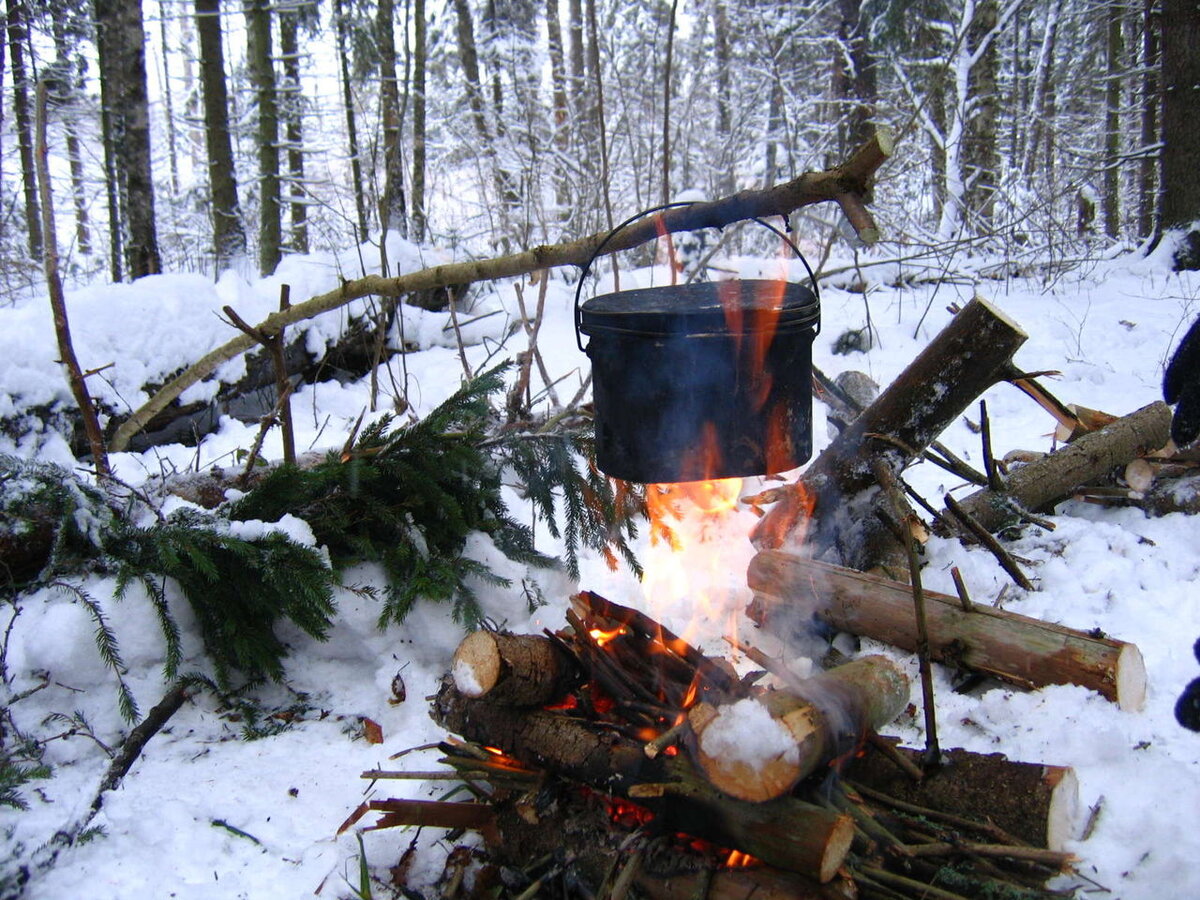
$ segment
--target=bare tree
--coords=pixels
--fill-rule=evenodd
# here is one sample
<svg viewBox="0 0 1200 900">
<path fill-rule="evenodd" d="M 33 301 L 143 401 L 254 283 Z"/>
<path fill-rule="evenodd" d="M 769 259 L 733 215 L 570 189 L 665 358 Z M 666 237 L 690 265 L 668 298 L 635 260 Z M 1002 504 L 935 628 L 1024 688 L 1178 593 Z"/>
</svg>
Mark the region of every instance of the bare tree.
<svg viewBox="0 0 1200 900">
<path fill-rule="evenodd" d="M 277 89 L 272 48 L 272 26 L 270 0 L 244 0 L 243 10 L 247 31 L 247 65 L 257 107 L 257 131 L 256 140 L 258 163 L 259 201 L 259 267 L 263 276 L 273 272 L 281 259 L 282 246 L 281 212 L 281 183 L 279 167 L 279 123 Z"/>
<path fill-rule="evenodd" d="M 150 115 L 146 82 L 144 25 L 140 3 L 121 0 L 94 0 L 102 100 L 107 117 L 106 154 L 109 160 L 109 178 L 115 180 L 116 210 L 125 270 L 129 277 L 136 278 L 162 271 L 158 244 L 150 133 Z"/>
<path fill-rule="evenodd" d="M 220 15 L 220 0 L 195 0 L 194 11 L 200 48 L 200 77 L 202 88 L 214 254 L 218 269 L 246 251 L 246 236 L 241 217 L 228 118 L 228 100 Z"/>
<path fill-rule="evenodd" d="M 25 202 L 24 208 L 29 252 L 32 259 L 41 259 L 43 245 L 36 173 L 34 163 L 30 94 L 33 81 L 29 76 L 24 58 L 28 13 L 24 0 L 7 0 L 7 35 L 13 82 L 13 101 Z"/>
<path fill-rule="evenodd" d="M 1200 113 L 1196 99 L 1200 94 L 1200 9 L 1190 0 L 1162 0 L 1162 21 L 1163 137 L 1161 212 L 1164 228 L 1187 228 L 1187 237 L 1177 256 L 1176 263 L 1180 268 L 1200 269 L 1200 181 L 1195 174 L 1200 171 Z"/>
</svg>

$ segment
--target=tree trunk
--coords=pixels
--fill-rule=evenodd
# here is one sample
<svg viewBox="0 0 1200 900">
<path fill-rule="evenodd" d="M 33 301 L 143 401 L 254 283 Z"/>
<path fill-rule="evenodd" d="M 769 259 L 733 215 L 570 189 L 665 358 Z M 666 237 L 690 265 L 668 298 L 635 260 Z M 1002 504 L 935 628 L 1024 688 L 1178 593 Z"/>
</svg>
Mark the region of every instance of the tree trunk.
<svg viewBox="0 0 1200 900">
<path fill-rule="evenodd" d="M 691 708 L 687 717 L 696 740 L 690 752 L 694 762 L 710 783 L 728 795 L 752 802 L 769 801 L 789 793 L 804 778 L 854 749 L 866 733 L 889 725 L 907 706 L 910 691 L 909 678 L 884 656 L 865 656 L 796 683 L 794 688 L 766 692 L 731 704 L 716 705 L 704 700 Z M 753 726 L 758 741 L 745 749 L 739 736 Z M 775 751 L 765 755 L 764 745 Z"/>
<path fill-rule="evenodd" d="M 246 252 L 246 237 L 241 217 L 229 126 L 227 86 L 223 55 L 220 0 L 195 0 L 195 16 L 200 48 L 200 77 L 203 95 L 204 124 L 213 236 L 213 250 L 217 272 L 228 265 L 231 259 Z"/>
<path fill-rule="evenodd" d="M 463 696 L 474 698 L 486 697 L 490 702 L 513 706 L 540 707 L 559 701 L 579 681 L 579 668 L 574 659 L 564 652 L 557 643 L 545 636 L 481 630 L 468 635 L 458 646 L 453 657 L 451 669 L 456 688 Z"/>
<path fill-rule="evenodd" d="M 104 179 L 108 217 L 110 272 L 113 282 L 121 282 L 124 276 L 124 245 L 122 199 L 116 142 L 117 118 L 113 111 L 119 100 L 121 90 L 119 82 L 123 76 L 119 68 L 115 70 L 109 60 L 111 53 L 106 29 L 101 29 L 97 21 L 97 38 L 96 42 L 98 65 L 101 72 L 108 72 L 109 76 L 100 79 L 101 108 L 100 113 L 105 175 Z"/>
<path fill-rule="evenodd" d="M 145 43 L 141 5 L 120 0 L 95 0 L 97 42 L 103 49 L 99 54 L 102 84 L 108 82 L 116 87 L 104 99 L 110 117 L 126 275 L 136 278 L 162 271 L 157 239 L 150 133 L 150 116 L 146 84 Z"/>
<path fill-rule="evenodd" d="M 840 157 L 871 135 L 871 121 L 878 98 L 875 62 L 871 55 L 867 25 L 862 18 L 861 0 L 839 0 L 839 25 L 834 57 L 834 75 L 833 94 L 838 102 L 836 106 L 838 141 L 836 154 Z"/>
<path fill-rule="evenodd" d="M 173 196 L 178 196 L 180 191 L 179 170 L 174 108 L 174 97 L 170 65 L 170 54 L 168 50 L 171 46 L 168 30 L 168 23 L 170 16 L 168 4 L 163 0 L 159 0 L 158 6 L 162 72 L 165 128 L 167 134 L 170 183 Z"/>
<path fill-rule="evenodd" d="M 554 154 L 551 164 L 551 176 L 554 186 L 557 218 L 564 221 L 569 214 L 568 206 L 571 200 L 564 159 L 570 148 L 571 140 L 567 86 L 567 77 L 560 14 L 560 0 L 546 0 L 546 14 L 551 81 L 552 123 L 552 143 Z"/>
<path fill-rule="evenodd" d="M 1197 112 L 1197 97 L 1200 93 L 1200 10 L 1192 0 L 1162 0 L 1162 16 L 1163 142 L 1160 198 L 1162 225 L 1167 228 L 1187 228 L 1200 217 L 1200 179 L 1195 176 L 1200 170 L 1200 116 Z M 1200 268 L 1200 237 L 1193 230 L 1189 245 L 1177 256 L 1176 264 L 1183 268 Z"/>
<path fill-rule="evenodd" d="M 304 161 L 303 121 L 304 103 L 301 80 L 298 38 L 299 10 L 296 5 L 279 8 L 280 44 L 284 77 L 282 86 L 280 107 L 283 114 L 290 201 L 291 249 L 300 253 L 307 253 L 309 249 Z"/>
<path fill-rule="evenodd" d="M 979 0 L 967 33 L 967 49 L 977 58 L 968 76 L 968 92 L 965 105 L 963 176 L 965 190 L 964 199 L 966 211 L 975 221 L 975 230 L 982 232 L 990 230 L 994 216 L 999 165 L 997 145 L 998 87 L 998 52 L 995 34 L 998 22 L 998 0 Z"/>
<path fill-rule="evenodd" d="M 716 185 L 718 194 L 727 194 L 733 192 L 735 185 L 735 177 L 733 161 L 731 109 L 732 105 L 731 72 L 732 59 L 730 41 L 730 28 L 726 11 L 726 0 L 713 0 L 713 49 L 716 72 L 716 137 L 720 151 L 717 160 Z"/>
<path fill-rule="evenodd" d="M 61 88 L 69 98 L 73 109 L 66 112 L 63 119 L 76 225 L 76 248 L 81 255 L 88 256 L 92 253 L 91 233 L 84 176 L 82 152 L 74 115 L 78 99 L 83 96 L 85 63 L 82 56 L 72 52 L 62 20 L 55 16 L 52 25 L 58 67 L 66 79 Z"/>
<path fill-rule="evenodd" d="M 376 42 L 380 59 L 380 98 L 383 140 L 384 172 L 384 190 L 380 212 L 380 225 L 383 232 L 394 229 L 403 237 L 408 238 L 408 214 L 404 180 L 402 142 L 403 124 L 401 116 L 394 24 L 394 0 L 379 0 L 376 21 Z"/>
<path fill-rule="evenodd" d="M 1156 9 L 1156 0 L 1144 0 L 1142 20 L 1142 94 L 1140 104 L 1140 155 L 1138 177 L 1138 237 L 1147 241 L 1158 232 L 1157 213 L 1157 184 L 1158 164 L 1161 152 L 1153 147 L 1158 143 L 1158 110 L 1160 97 L 1158 73 L 1160 64 L 1159 31 L 1160 27 Z"/>
<path fill-rule="evenodd" d="M 590 113 L 590 104 L 588 103 L 585 58 L 584 23 L 583 0 L 568 0 L 569 74 L 572 130 L 577 146 L 580 142 L 581 129 L 585 129 Z"/>
<path fill-rule="evenodd" d="M 32 260 L 42 259 L 43 251 L 43 241 L 41 228 L 37 181 L 34 162 L 30 92 L 31 85 L 24 60 L 27 10 L 24 0 L 7 0 L 7 34 L 13 81 L 13 100 L 25 202 L 24 207 L 28 249 Z"/>
<path fill-rule="evenodd" d="M 854 830 L 849 817 L 787 796 L 766 803 L 749 803 L 726 796 L 700 777 L 683 755 L 648 759 L 641 743 L 612 734 L 599 734 L 584 720 L 548 710 L 516 708 L 467 698 L 447 684 L 434 699 L 431 716 L 442 726 L 472 741 L 498 748 L 525 764 L 550 769 L 560 776 L 627 797 L 652 810 L 663 827 L 682 831 L 746 852 L 765 863 L 827 881 L 833 877 L 849 849 Z"/>
<path fill-rule="evenodd" d="M 911 461 L 985 390 L 1002 379 L 1013 354 L 1028 338 L 1023 330 L 999 310 L 978 296 L 959 312 L 877 399 L 838 435 L 804 473 L 800 483 L 789 490 L 778 504 L 756 525 L 751 538 L 758 547 L 780 548 L 810 513 L 823 528 L 833 528 L 834 515 L 825 516 L 875 482 L 871 466 L 875 457 L 891 456 L 900 468 Z M 872 440 L 871 435 L 883 435 L 893 440 Z M 832 535 L 817 535 L 818 540 L 832 540 Z"/>
<path fill-rule="evenodd" d="M 1068 445 L 1033 462 L 1015 469 L 1008 476 L 1003 494 L 986 487 L 962 500 L 959 505 L 985 529 L 993 532 L 1020 520 L 1014 507 L 1033 511 L 1042 510 L 1074 493 L 1078 488 L 1125 465 L 1135 458 L 1160 449 L 1166 445 L 1170 436 L 1171 410 L 1164 402 L 1157 401 L 1096 431 L 1083 435 Z"/>
<path fill-rule="evenodd" d="M 926 590 L 924 596 L 931 660 L 994 676 L 1031 689 L 1054 684 L 1076 684 L 1095 691 L 1124 709 L 1138 711 L 1144 703 L 1146 680 L 1141 654 L 1136 645 L 1042 621 L 978 603 L 965 610 L 960 598 Z M 747 614 L 762 627 L 787 641 L 812 641 L 813 618 L 834 629 L 879 640 L 910 652 L 916 649 L 918 638 L 911 585 L 779 551 L 762 551 L 752 559 L 746 579 L 756 595 Z"/>
<path fill-rule="evenodd" d="M 1123 53 L 1122 20 L 1123 5 L 1115 0 L 1109 0 L 1106 10 L 1106 34 L 1105 133 L 1104 188 L 1104 224 L 1106 237 L 1115 240 L 1120 232 L 1120 160 L 1121 142 L 1120 123 L 1122 57 Z"/>
<path fill-rule="evenodd" d="M 412 186 L 413 228 L 415 240 L 420 241 L 425 239 L 427 218 L 426 211 L 426 109 L 427 33 L 425 0 L 414 0 L 413 97 L 413 178 Z"/>
<path fill-rule="evenodd" d="M 953 815 L 986 821 L 1032 846 L 1059 851 L 1074 838 L 1080 811 L 1077 776 L 1072 768 L 1010 761 L 1000 754 L 980 754 L 954 748 L 943 754 L 943 764 L 925 773 L 917 783 L 876 747 L 869 746 L 864 755 L 851 762 L 844 775 L 857 788 L 877 792 L 894 800 Z M 895 746 L 894 751 L 919 766 L 921 752 Z M 895 739 L 883 738 L 891 744 Z"/>
<path fill-rule="evenodd" d="M 279 162 L 279 122 L 276 81 L 272 48 L 270 0 L 243 0 L 247 34 L 247 66 L 257 105 L 257 129 L 256 140 L 258 163 L 259 201 L 259 269 L 263 276 L 271 274 L 280 262 L 282 249 L 281 212 L 281 192 Z"/>
<path fill-rule="evenodd" d="M 473 20 L 468 0 L 453 0 L 456 14 L 456 32 L 460 65 L 463 71 L 467 99 L 476 134 L 485 148 L 492 148 L 491 137 L 485 114 Z"/>
</svg>

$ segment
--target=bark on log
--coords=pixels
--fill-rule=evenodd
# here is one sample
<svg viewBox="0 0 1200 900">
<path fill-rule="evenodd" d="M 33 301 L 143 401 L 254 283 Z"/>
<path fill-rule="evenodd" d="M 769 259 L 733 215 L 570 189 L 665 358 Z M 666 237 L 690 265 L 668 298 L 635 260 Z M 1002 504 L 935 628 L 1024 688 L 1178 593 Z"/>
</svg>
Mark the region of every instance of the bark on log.
<svg viewBox="0 0 1200 900">
<path fill-rule="evenodd" d="M 1082 435 L 1072 443 L 1027 465 L 1012 470 L 1007 480 L 1007 490 L 1001 494 L 990 489 L 979 490 L 960 502 L 960 506 L 987 530 L 993 532 L 1019 520 L 1011 504 L 1036 512 L 1070 496 L 1077 488 L 1126 464 L 1136 457 L 1162 448 L 1168 442 L 1172 411 L 1164 402 L 1157 401 L 1117 420 L 1097 431 Z"/>
<path fill-rule="evenodd" d="M 751 539 L 759 549 L 779 549 L 809 513 L 820 519 L 844 500 L 873 484 L 872 463 L 877 456 L 888 454 L 898 470 L 916 458 L 941 432 L 988 388 L 1004 377 L 1012 355 L 1028 337 L 1017 324 L 985 300 L 976 297 L 962 309 L 875 401 L 842 431 L 756 526 Z"/>
<path fill-rule="evenodd" d="M 1146 676 L 1141 654 L 1135 645 L 978 604 L 964 612 L 959 598 L 926 590 L 925 599 L 932 660 L 997 677 L 1025 687 L 1035 688 L 1053 684 L 1076 684 L 1093 690 L 1127 710 L 1141 710 L 1145 698 Z M 813 616 L 835 629 L 877 639 L 908 651 L 916 650 L 917 638 L 910 585 L 777 551 L 762 551 L 753 558 L 748 570 L 748 584 L 757 593 L 747 614 L 761 626 L 787 640 L 790 633 L 810 631 Z"/>
<path fill-rule="evenodd" d="M 460 643 L 453 656 L 452 673 L 456 687 L 464 696 L 473 698 L 486 697 L 489 701 L 511 706 L 544 706 L 562 698 L 578 680 L 578 669 L 559 646 L 545 636 L 481 630 L 471 634 Z"/>
<path fill-rule="evenodd" d="M 836 757 L 852 752 L 867 730 L 876 730 L 894 720 L 909 702 L 909 680 L 888 658 L 869 655 L 805 680 L 793 690 L 771 691 L 727 705 L 699 703 L 688 714 L 695 741 L 690 743 L 693 759 L 710 783 L 726 793 L 745 801 L 760 802 L 782 796 L 807 776 Z"/>
<path fill-rule="evenodd" d="M 448 683 L 436 697 L 430 713 L 437 723 L 465 738 L 499 748 L 526 765 L 539 767 L 605 792 L 634 798 L 634 802 L 649 808 L 664 825 L 751 855 L 770 865 L 804 874 L 823 882 L 831 879 L 846 856 L 854 833 L 849 817 L 787 796 L 767 803 L 748 803 L 726 796 L 698 775 L 684 756 L 647 758 L 641 743 L 610 733 L 600 734 L 581 719 L 542 709 L 519 709 L 464 697 Z"/>
<path fill-rule="evenodd" d="M 820 172 L 805 173 L 791 181 L 758 191 L 746 191 L 718 200 L 668 210 L 660 216 L 644 218 L 624 228 L 606 244 L 608 253 L 632 248 L 658 237 L 661 228 L 670 233 L 723 226 L 752 217 L 784 216 L 804 206 L 838 199 L 841 194 L 866 195 L 877 169 L 892 153 L 891 133 L 882 129 L 841 166 Z M 585 266 L 607 234 L 599 233 L 576 241 L 550 246 L 541 246 L 505 257 L 437 266 L 396 277 L 370 276 L 343 283 L 339 288 L 272 314 L 255 327 L 264 334 L 273 335 L 288 326 L 371 295 L 389 296 L 524 275 L 546 268 L 568 265 Z M 120 425 L 110 443 L 110 452 L 124 451 L 131 437 L 177 396 L 220 366 L 254 346 L 252 338 L 241 335 L 211 351 L 166 385 Z"/>
<path fill-rule="evenodd" d="M 980 754 L 957 748 L 942 754 L 942 765 L 928 773 L 917 783 L 877 749 L 870 749 L 864 756 L 852 760 L 843 775 L 855 788 L 877 792 L 900 802 L 993 824 L 1001 830 L 994 836 L 1003 841 L 1012 836 L 1031 845 L 1057 851 L 1063 850 L 1067 841 L 1075 839 L 1080 815 L 1078 780 L 1072 768 L 1010 761 L 1001 754 Z M 898 747 L 894 750 L 917 765 L 923 756 L 920 751 Z"/>
</svg>

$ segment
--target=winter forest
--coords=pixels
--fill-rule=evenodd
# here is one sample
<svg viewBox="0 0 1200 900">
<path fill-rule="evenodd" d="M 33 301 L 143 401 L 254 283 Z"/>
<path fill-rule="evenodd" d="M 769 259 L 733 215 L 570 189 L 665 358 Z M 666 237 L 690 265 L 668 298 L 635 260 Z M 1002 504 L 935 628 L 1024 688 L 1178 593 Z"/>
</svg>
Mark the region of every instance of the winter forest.
<svg viewBox="0 0 1200 900">
<path fill-rule="evenodd" d="M 925 900 L 1200 897 L 1200 448 L 1200 7 L 1195 0 L 0 0 L 0 900 L 278 897 L 548 900 Z M 701 324 L 677 341 L 681 309 Z"/>
<path fill-rule="evenodd" d="M 780 3 L 736 0 L 632 4 L 555 0 L 280 3 L 148 2 L 10 3 L 6 9 L 3 251 L 8 282 L 17 286 L 41 268 L 42 229 L 35 169 L 39 121 L 44 129 L 63 267 L 72 277 L 126 279 L 164 270 L 211 272 L 245 257 L 269 275 L 283 255 L 374 239 L 387 230 L 483 256 L 598 232 L 628 212 L 669 201 L 687 191 L 712 199 L 834 165 L 880 123 L 894 128 L 899 152 L 875 212 L 897 255 L 919 258 L 936 271 L 949 253 L 996 247 L 1016 271 L 1034 256 L 1065 260 L 1152 240 L 1161 226 L 1191 221 L 1199 209 L 1191 99 L 1169 90 L 1196 66 L 1195 12 L 1188 4 L 1061 0 Z M 819 210 L 793 225 L 817 247 L 835 234 L 835 217 Z"/>
</svg>

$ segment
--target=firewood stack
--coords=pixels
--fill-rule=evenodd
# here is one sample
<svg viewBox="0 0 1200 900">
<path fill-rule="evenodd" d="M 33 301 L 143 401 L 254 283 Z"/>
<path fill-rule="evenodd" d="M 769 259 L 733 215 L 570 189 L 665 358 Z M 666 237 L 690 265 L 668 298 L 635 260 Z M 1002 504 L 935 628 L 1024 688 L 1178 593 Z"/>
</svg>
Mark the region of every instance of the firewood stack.
<svg viewBox="0 0 1200 900">
<path fill-rule="evenodd" d="M 916 753 L 899 749 L 875 733 L 907 710 L 909 678 L 884 656 L 864 656 L 805 680 L 754 670 L 739 678 L 728 661 L 709 658 L 644 614 L 585 591 L 573 598 L 566 629 L 534 636 L 480 630 L 464 639 L 430 711 L 435 720 L 457 736 L 441 744 L 442 760 L 474 794 L 474 803 L 376 800 L 363 804 L 342 829 L 371 811 L 380 814 L 375 827 L 410 825 L 477 830 L 486 838 L 488 866 L 497 866 L 522 883 L 506 896 L 615 896 L 678 897 L 740 898 L 969 897 L 1003 885 L 1017 896 L 1048 896 L 1037 886 L 1069 864 L 1070 856 L 1054 849 L 1075 799 L 1074 776 L 1067 770 L 954 751 L 937 771 L 923 772 Z M 1013 803 L 999 822 L 988 798 L 999 786 Z M 405 772 L 370 771 L 364 778 L 407 777 Z"/>
</svg>

